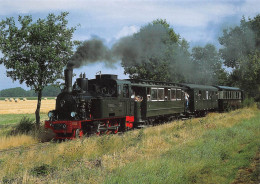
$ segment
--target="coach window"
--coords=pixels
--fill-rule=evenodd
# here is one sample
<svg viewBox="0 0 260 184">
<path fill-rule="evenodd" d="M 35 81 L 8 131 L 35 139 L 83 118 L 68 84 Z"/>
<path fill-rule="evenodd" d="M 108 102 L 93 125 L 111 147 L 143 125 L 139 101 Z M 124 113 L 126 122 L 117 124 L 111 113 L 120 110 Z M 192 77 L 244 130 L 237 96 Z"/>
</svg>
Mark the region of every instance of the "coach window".
<svg viewBox="0 0 260 184">
<path fill-rule="evenodd" d="M 171 101 L 176 101 L 176 89 L 172 88 L 171 89 Z"/>
<path fill-rule="evenodd" d="M 209 91 L 206 91 L 206 98 L 208 101 L 209 97 Z"/>
<path fill-rule="evenodd" d="M 118 85 L 118 97 L 121 93 L 121 85 Z"/>
<path fill-rule="evenodd" d="M 165 101 L 169 101 L 170 99 L 170 93 L 168 92 L 170 92 L 168 88 L 164 88 L 164 99 Z"/>
<path fill-rule="evenodd" d="M 147 101 L 151 101 L 151 88 L 147 88 Z"/>
<path fill-rule="evenodd" d="M 123 87 L 123 97 L 128 98 L 129 98 L 129 89 L 128 84 L 124 84 Z"/>
<path fill-rule="evenodd" d="M 171 89 L 168 89 L 167 96 L 167 100 L 169 100 L 170 102 L 171 98 Z"/>
<path fill-rule="evenodd" d="M 158 100 L 160 101 L 164 101 L 164 88 L 158 88 Z"/>
<path fill-rule="evenodd" d="M 157 88 L 151 88 L 151 100 L 153 101 L 157 101 L 158 91 L 157 93 Z"/>
<path fill-rule="evenodd" d="M 182 93 L 181 89 L 177 89 L 176 93 L 177 99 L 177 100 L 181 100 L 182 98 Z"/>
<path fill-rule="evenodd" d="M 199 100 L 202 99 L 202 91 L 200 89 L 198 92 L 198 98 Z"/>
<path fill-rule="evenodd" d="M 209 95 L 208 98 L 211 99 L 212 99 L 213 92 L 211 91 L 209 91 Z"/>
</svg>

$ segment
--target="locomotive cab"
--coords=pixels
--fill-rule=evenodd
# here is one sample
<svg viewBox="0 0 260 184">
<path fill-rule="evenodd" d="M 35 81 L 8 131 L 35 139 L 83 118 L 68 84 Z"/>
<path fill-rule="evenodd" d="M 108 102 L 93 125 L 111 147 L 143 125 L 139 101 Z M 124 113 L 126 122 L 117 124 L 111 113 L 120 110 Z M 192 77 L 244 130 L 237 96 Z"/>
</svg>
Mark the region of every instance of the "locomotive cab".
<svg viewBox="0 0 260 184">
<path fill-rule="evenodd" d="M 96 78 L 89 81 L 89 91 L 93 93 L 95 97 L 95 98 L 92 99 L 92 107 L 91 111 L 93 118 L 112 118 L 124 117 L 128 115 L 132 115 L 133 113 L 133 106 L 132 108 L 130 104 L 129 106 L 130 100 L 130 82 L 117 79 L 117 75 L 111 75 L 105 74 L 101 75 L 97 75 Z"/>
</svg>

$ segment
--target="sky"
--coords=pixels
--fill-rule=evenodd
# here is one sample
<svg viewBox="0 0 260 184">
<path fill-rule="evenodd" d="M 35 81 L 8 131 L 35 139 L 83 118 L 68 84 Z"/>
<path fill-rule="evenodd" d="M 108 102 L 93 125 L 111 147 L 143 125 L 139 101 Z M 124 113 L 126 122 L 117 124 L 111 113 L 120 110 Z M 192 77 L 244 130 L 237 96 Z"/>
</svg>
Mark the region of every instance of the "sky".
<svg viewBox="0 0 260 184">
<path fill-rule="evenodd" d="M 156 19 L 166 19 L 175 32 L 188 41 L 191 48 L 195 46 L 204 46 L 209 43 L 216 45 L 219 49 L 218 37 L 221 36 L 223 29 L 239 25 L 242 16 L 253 18 L 260 13 L 260 5 L 259 0 L 10 0 L 0 0 L 0 21 L 9 17 L 13 17 L 17 20 L 18 16 L 32 15 L 33 20 L 44 18 L 50 13 L 60 14 L 60 12 L 65 11 L 69 12 L 68 18 L 68 27 L 78 26 L 74 34 L 73 39 L 83 41 L 96 37 L 101 38 L 108 46 L 113 44 L 119 39 L 125 36 L 131 35 L 139 31 L 141 27 L 146 25 Z M 124 74 L 124 70 L 120 65 L 120 60 L 113 68 L 109 68 L 101 62 L 85 66 L 79 69 L 73 70 L 77 77 L 82 72 L 86 73 L 88 79 L 94 78 L 96 73 L 100 71 L 104 74 L 117 74 L 121 80 L 129 77 Z M 29 88 L 25 85 L 6 77 L 6 69 L 3 64 L 0 67 L 0 90 L 8 88 L 21 87 L 28 90 Z"/>
</svg>

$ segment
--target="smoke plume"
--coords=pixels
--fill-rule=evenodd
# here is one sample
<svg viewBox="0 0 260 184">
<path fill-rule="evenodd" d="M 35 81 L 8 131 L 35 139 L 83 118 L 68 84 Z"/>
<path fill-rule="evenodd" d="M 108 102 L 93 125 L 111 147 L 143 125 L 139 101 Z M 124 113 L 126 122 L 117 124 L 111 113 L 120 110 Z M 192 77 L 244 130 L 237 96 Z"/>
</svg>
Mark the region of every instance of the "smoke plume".
<svg viewBox="0 0 260 184">
<path fill-rule="evenodd" d="M 159 24 L 157 25 L 149 25 L 143 28 L 141 32 L 132 36 L 124 37 L 117 41 L 112 47 L 113 48 L 108 48 L 103 42 L 103 41 L 96 38 L 83 42 L 77 49 L 75 53 L 72 57 L 67 66 L 69 68 L 79 68 L 82 66 L 92 63 L 99 62 L 103 62 L 108 65 L 112 65 L 123 58 L 129 62 L 129 65 L 131 65 L 131 62 L 142 62 L 145 58 L 149 58 L 160 55 L 165 46 L 165 43 L 169 36 L 166 28 Z"/>
<path fill-rule="evenodd" d="M 113 58 L 113 57 L 110 50 L 107 46 L 106 47 L 102 41 L 103 40 L 93 39 L 92 40 L 86 41 L 83 42 L 77 49 L 75 53 L 70 60 L 67 65 L 68 68 L 79 68 L 90 63 L 94 63 L 100 61 L 102 61 L 111 64 L 117 61 Z"/>
</svg>

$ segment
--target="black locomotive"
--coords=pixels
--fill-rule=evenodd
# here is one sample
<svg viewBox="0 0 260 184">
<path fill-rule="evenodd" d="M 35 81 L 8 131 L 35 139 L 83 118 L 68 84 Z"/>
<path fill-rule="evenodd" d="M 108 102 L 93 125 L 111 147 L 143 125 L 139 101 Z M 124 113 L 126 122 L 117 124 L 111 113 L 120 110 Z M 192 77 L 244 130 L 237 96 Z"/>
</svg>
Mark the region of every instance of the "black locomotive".
<svg viewBox="0 0 260 184">
<path fill-rule="evenodd" d="M 142 127 L 146 125 L 152 125 L 157 124 L 177 118 L 181 116 L 199 115 L 203 115 L 209 111 L 222 111 L 228 108 L 239 108 L 243 99 L 243 92 L 238 88 L 222 86 L 210 86 L 190 84 L 183 84 L 142 80 L 131 80 L 133 79 L 121 80 L 117 79 L 117 75 L 96 75 L 95 79 L 88 80 L 84 74 L 79 77 L 72 87 L 72 69 L 65 69 L 65 88 L 58 96 L 56 102 L 56 108 L 48 113 L 49 120 L 45 122 L 45 127 L 53 130 L 56 135 L 56 139 L 71 139 L 85 135 L 117 133 L 119 131 L 125 131 L 137 127 Z"/>
</svg>

